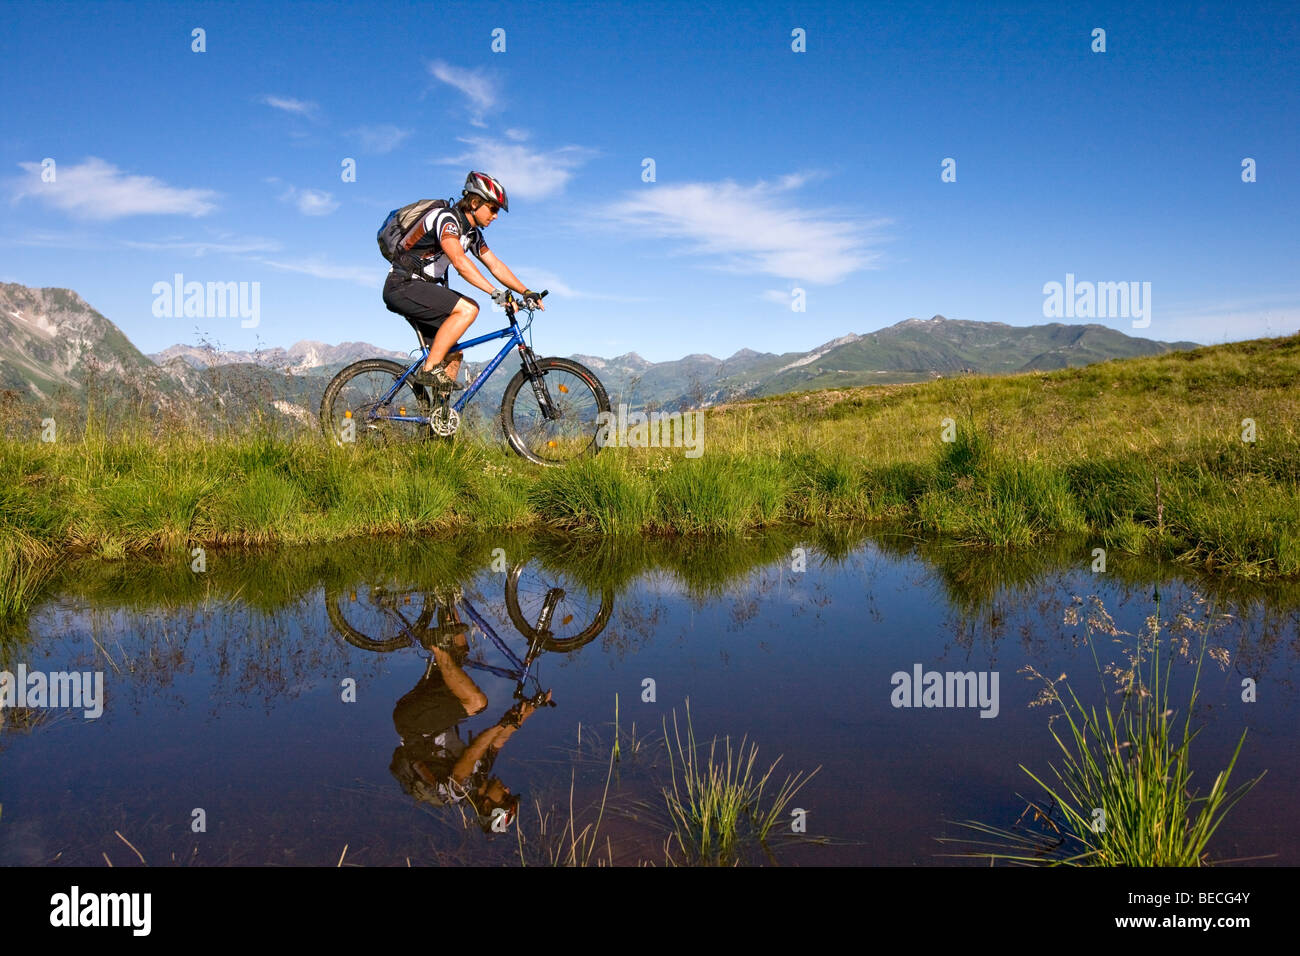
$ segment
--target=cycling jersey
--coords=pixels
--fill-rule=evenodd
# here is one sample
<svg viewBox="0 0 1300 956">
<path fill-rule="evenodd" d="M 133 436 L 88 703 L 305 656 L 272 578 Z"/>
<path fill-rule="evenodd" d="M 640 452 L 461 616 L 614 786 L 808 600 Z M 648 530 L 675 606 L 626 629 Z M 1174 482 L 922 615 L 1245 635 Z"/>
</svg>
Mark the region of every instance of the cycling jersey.
<svg viewBox="0 0 1300 956">
<path fill-rule="evenodd" d="M 432 277 L 435 281 L 446 282 L 446 274 L 450 261 L 444 251 L 445 244 L 458 241 L 465 252 L 472 252 L 479 260 L 488 250 L 480 228 L 472 227 L 455 206 L 431 209 L 428 214 L 414 224 L 401 243 L 401 248 L 410 251 L 426 261 L 423 271 L 425 278 Z M 412 277 L 421 277 L 416 273 L 412 273 Z"/>
</svg>

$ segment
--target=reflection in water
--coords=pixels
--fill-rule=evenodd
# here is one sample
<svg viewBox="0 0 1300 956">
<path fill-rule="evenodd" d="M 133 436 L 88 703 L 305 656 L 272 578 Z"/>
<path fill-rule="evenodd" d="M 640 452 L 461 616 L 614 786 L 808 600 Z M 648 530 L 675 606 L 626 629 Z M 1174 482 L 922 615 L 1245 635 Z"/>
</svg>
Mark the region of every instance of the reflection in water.
<svg viewBox="0 0 1300 956">
<path fill-rule="evenodd" d="M 448 542 L 376 540 L 276 552 L 213 552 L 202 575 L 188 561 L 69 561 L 32 617 L 0 639 L 0 667 L 105 672 L 104 718 L 0 714 L 0 863 L 95 863 L 121 850 L 118 829 L 154 864 L 176 857 L 205 863 L 334 863 L 344 843 L 356 863 L 505 861 L 517 841 L 483 838 L 526 807 L 529 840 L 540 809 L 568 806 L 571 783 L 577 813 L 603 799 L 614 697 L 647 741 L 688 697 L 701 739 L 747 736 L 792 770 L 824 767 L 800 797 L 810 832 L 832 838 L 830 846 L 783 849 L 782 863 L 933 863 L 942 820 L 979 819 L 1011 825 L 1022 810 L 1023 765 L 1042 768 L 1055 758 L 1051 737 L 1018 669 L 1091 676 L 1092 652 L 1063 621 L 1074 599 L 1098 593 L 1130 631 L 1151 614 L 1157 588 L 1172 606 L 1197 594 L 1233 617 L 1222 636 L 1233 666 L 1205 689 L 1205 767 L 1223 767 L 1245 724 L 1251 730 L 1240 773 L 1269 773 L 1219 833 L 1224 855 L 1300 861 L 1300 826 L 1292 823 L 1300 778 L 1294 761 L 1293 673 L 1300 658 L 1300 583 L 1232 582 L 1112 552 L 1105 575 L 1090 573 L 1091 543 L 1062 540 L 1031 552 L 998 552 L 840 530 L 782 529 L 753 539 L 563 539 L 505 535 Z M 663 862 L 663 760 L 621 762 L 609 795 L 625 803 L 605 818 L 619 861 Z M 894 709 L 890 676 L 919 662 L 940 672 L 999 671 L 1003 703 L 996 720 L 955 709 Z M 191 832 L 189 813 L 197 806 L 208 812 L 208 832 Z M 1260 685 L 1258 704 L 1240 701 L 1244 677 Z M 355 681 L 356 702 L 340 701 L 340 681 Z"/>
<path fill-rule="evenodd" d="M 387 652 L 414 645 L 429 654 L 420 682 L 397 702 L 392 719 L 401 741 L 393 755 L 390 770 L 407 794 L 430 806 L 468 805 L 482 830 L 503 833 L 516 818 L 519 798 L 491 771 L 507 742 L 540 707 L 556 706 L 550 689 L 543 690 L 532 666 L 542 651 L 573 652 L 593 640 L 605 627 L 613 608 L 612 589 L 590 595 L 580 583 L 562 580 L 536 566 L 517 565 L 506 574 L 505 603 L 510 620 L 528 643 L 522 659 L 457 587 L 427 592 L 378 586 L 350 590 L 345 600 L 338 589 L 326 589 L 326 606 L 331 623 L 350 644 L 370 651 Z M 513 703 L 497 722 L 462 740 L 461 723 L 489 709 L 488 697 L 468 672 L 476 669 L 514 680 Z M 507 662 L 502 667 L 470 654 L 471 624 Z M 352 623 L 351 618 L 370 618 L 374 623 Z"/>
</svg>

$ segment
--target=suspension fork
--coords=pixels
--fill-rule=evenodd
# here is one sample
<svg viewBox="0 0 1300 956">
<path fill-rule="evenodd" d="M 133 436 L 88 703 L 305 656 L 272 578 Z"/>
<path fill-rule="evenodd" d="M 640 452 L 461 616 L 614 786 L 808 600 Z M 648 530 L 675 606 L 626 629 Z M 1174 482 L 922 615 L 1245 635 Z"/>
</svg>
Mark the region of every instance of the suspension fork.
<svg viewBox="0 0 1300 956">
<path fill-rule="evenodd" d="M 558 420 L 561 416 L 561 412 L 554 404 L 546 388 L 544 376 L 538 368 L 535 357 L 531 349 L 521 343 L 519 348 L 524 369 L 544 417 L 548 420 Z"/>
<path fill-rule="evenodd" d="M 557 604 L 565 598 L 565 590 L 553 586 L 547 592 L 534 629 L 534 636 L 530 643 L 526 653 L 515 694 L 517 700 L 525 699 L 523 692 L 525 684 L 530 677 L 536 680 L 536 676 L 531 673 L 533 664 L 542 651 L 543 642 L 552 635 L 550 628 Z M 555 706 L 553 701 L 550 706 Z"/>
<path fill-rule="evenodd" d="M 557 605 L 565 596 L 565 592 L 562 588 L 552 587 L 548 591 L 539 614 L 534 630 L 539 633 L 545 633 L 549 632 L 551 620 L 553 619 L 555 609 Z"/>
</svg>

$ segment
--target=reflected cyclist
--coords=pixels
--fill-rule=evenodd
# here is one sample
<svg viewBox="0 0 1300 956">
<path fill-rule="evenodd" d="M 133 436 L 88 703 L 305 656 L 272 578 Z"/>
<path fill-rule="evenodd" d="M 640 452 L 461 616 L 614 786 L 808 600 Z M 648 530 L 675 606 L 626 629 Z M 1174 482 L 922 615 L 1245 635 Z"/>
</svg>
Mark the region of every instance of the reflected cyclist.
<svg viewBox="0 0 1300 956">
<path fill-rule="evenodd" d="M 395 751 L 389 768 L 406 792 L 417 799 L 438 806 L 467 802 L 473 808 L 483 831 L 503 832 L 517 815 L 519 799 L 490 771 L 505 744 L 537 708 L 551 701 L 551 691 L 517 703 L 495 724 L 464 741 L 460 735 L 460 723 L 486 709 L 489 700 L 462 666 L 468 652 L 468 626 L 458 620 L 454 607 L 445 616 L 451 620 L 427 629 L 419 638 L 432 655 L 421 681 L 394 706 L 393 721 L 402 742 Z"/>
</svg>

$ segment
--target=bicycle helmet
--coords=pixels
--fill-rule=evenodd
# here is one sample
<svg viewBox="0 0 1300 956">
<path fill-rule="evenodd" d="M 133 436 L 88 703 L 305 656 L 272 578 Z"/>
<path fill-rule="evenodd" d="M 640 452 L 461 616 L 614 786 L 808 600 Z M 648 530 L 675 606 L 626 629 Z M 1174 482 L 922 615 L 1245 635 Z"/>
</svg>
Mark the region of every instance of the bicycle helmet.
<svg viewBox="0 0 1300 956">
<path fill-rule="evenodd" d="M 476 195 L 489 202 L 496 203 L 504 211 L 508 212 L 508 203 L 506 193 L 502 185 L 494 178 L 484 173 L 472 171 L 468 175 L 462 192 L 462 196 Z"/>
<path fill-rule="evenodd" d="M 521 796 L 507 792 L 500 801 L 490 798 L 483 792 L 466 788 L 466 801 L 474 809 L 480 829 L 485 833 L 505 833 L 517 817 Z"/>
</svg>

